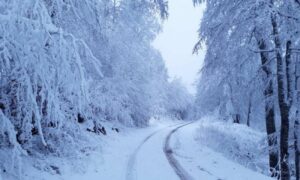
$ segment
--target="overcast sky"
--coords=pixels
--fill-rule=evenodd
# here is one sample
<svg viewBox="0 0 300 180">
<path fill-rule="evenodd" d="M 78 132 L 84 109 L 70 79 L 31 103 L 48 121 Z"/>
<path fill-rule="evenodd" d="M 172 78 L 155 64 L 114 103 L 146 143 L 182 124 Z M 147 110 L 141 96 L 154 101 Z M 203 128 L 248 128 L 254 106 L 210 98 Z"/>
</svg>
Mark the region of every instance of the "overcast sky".
<svg viewBox="0 0 300 180">
<path fill-rule="evenodd" d="M 197 31 L 201 20 L 204 9 L 204 5 L 196 7 L 193 6 L 192 0 L 169 0 L 169 13 L 170 15 L 167 21 L 165 21 L 163 27 L 163 31 L 157 38 L 154 43 L 154 46 L 160 50 L 165 61 L 169 72 L 170 78 L 179 77 L 191 93 L 195 93 L 195 81 L 197 77 L 198 72 L 201 67 L 204 56 L 204 50 L 197 55 L 193 55 L 192 52 L 194 45 L 198 39 Z"/>
</svg>

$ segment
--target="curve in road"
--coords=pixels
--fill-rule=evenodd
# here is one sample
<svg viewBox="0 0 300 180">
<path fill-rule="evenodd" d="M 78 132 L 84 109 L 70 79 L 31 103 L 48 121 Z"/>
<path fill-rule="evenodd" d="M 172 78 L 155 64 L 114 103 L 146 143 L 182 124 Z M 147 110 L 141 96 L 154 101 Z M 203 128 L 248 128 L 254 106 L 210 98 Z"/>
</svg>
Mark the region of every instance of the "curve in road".
<svg viewBox="0 0 300 180">
<path fill-rule="evenodd" d="M 172 130 L 168 135 L 165 141 L 164 150 L 164 152 L 169 162 L 169 163 L 172 167 L 175 172 L 180 179 L 181 180 L 193 180 L 193 179 L 180 164 L 176 159 L 174 156 L 173 150 L 172 149 L 170 145 L 170 141 L 173 134 L 177 132 L 179 129 L 184 127 L 193 123 L 194 122 L 192 122 L 180 126 Z"/>
<path fill-rule="evenodd" d="M 177 126 L 175 125 L 170 125 L 172 126 L 168 126 L 164 128 L 158 130 L 152 133 L 145 138 L 139 145 L 135 150 L 130 157 L 127 165 L 127 169 L 126 180 L 134 180 L 136 179 L 136 175 L 135 168 L 134 169 L 136 162 L 136 157 L 138 153 L 144 144 L 152 137 L 161 131 L 167 128 L 174 126 Z"/>
</svg>

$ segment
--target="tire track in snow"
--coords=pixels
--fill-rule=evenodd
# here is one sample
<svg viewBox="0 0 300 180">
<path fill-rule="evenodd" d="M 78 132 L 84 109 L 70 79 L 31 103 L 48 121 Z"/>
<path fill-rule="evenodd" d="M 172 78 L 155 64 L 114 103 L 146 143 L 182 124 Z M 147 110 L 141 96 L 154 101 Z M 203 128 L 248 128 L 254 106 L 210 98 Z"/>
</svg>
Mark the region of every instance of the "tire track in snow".
<svg viewBox="0 0 300 180">
<path fill-rule="evenodd" d="M 127 165 L 127 169 L 126 180 L 135 180 L 137 179 L 136 174 L 135 163 L 136 165 L 136 158 L 138 153 L 144 144 L 152 137 L 161 131 L 165 129 L 171 127 L 176 126 L 179 124 L 175 125 L 168 126 L 164 128 L 158 130 L 152 133 L 145 138 L 139 145 L 135 150 L 131 156 L 130 157 Z"/>
<path fill-rule="evenodd" d="M 185 170 L 176 159 L 173 154 L 174 154 L 172 148 L 170 146 L 170 142 L 172 135 L 178 131 L 179 129 L 191 124 L 195 122 L 191 122 L 180 126 L 172 130 L 168 135 L 165 141 L 164 150 L 164 152 L 169 162 L 169 163 L 177 175 L 180 179 L 181 180 L 193 180 L 193 179 Z"/>
</svg>

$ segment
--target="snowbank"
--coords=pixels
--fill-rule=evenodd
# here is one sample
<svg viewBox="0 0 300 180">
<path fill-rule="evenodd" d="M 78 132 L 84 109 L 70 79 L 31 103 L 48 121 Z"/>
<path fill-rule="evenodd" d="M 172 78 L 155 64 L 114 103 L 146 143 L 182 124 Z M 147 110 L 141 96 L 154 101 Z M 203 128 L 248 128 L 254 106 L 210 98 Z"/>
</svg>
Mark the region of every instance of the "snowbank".
<svg viewBox="0 0 300 180">
<path fill-rule="evenodd" d="M 254 130 L 244 125 L 228 123 L 212 120 L 217 118 L 207 117 L 202 119 L 197 132 L 195 139 L 202 145 L 204 145 L 218 152 L 222 153 L 225 157 L 253 170 L 260 172 L 264 174 L 268 174 L 268 160 L 266 136 L 265 134 Z"/>
</svg>

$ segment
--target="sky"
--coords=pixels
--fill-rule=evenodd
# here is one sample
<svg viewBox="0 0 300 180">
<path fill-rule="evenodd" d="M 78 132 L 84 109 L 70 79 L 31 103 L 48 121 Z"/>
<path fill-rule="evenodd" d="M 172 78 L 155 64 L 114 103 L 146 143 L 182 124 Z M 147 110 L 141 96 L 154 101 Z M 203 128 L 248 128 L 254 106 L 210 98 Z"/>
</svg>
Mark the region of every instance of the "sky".
<svg viewBox="0 0 300 180">
<path fill-rule="evenodd" d="M 192 55 L 193 48 L 196 43 L 198 39 L 198 34 L 197 32 L 199 28 L 205 6 L 205 5 L 194 7 L 192 0 L 169 0 L 169 17 L 163 24 L 163 31 L 159 34 L 157 38 L 154 42 L 154 46 L 161 51 L 163 57 L 165 61 L 171 79 L 177 78 L 181 79 L 183 83 L 192 94 L 196 93 L 195 81 L 198 77 L 198 73 L 202 65 L 205 53 L 205 50 L 201 50 L 198 55 Z"/>
</svg>

